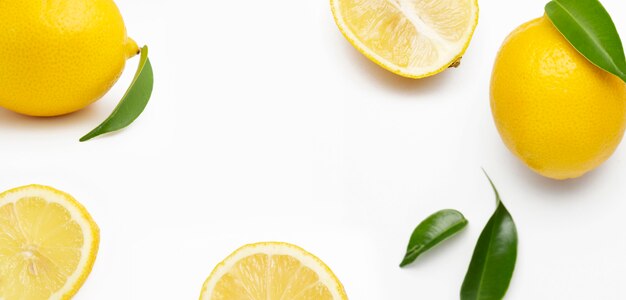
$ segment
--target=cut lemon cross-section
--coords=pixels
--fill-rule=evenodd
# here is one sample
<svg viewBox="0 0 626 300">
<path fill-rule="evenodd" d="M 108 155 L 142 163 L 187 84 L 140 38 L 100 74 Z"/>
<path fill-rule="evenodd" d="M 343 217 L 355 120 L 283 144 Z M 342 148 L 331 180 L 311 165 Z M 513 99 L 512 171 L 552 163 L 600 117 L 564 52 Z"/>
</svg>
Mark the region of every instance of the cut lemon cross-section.
<svg viewBox="0 0 626 300">
<path fill-rule="evenodd" d="M 83 206 L 69 195 L 49 187 L 37 185 L 31 185 L 10 190 L 0 194 L 0 300 L 45 300 L 70 299 L 83 284 L 90 272 L 95 260 L 99 243 L 99 229 Z"/>
<path fill-rule="evenodd" d="M 450 67 L 457 67 L 469 44 L 478 21 L 478 7 L 477 0 L 331 0 L 332 11 L 339 29 L 353 46 L 371 60 L 392 72 L 405 77 L 420 78 L 436 74 Z"/>
<path fill-rule="evenodd" d="M 204 284 L 200 300 L 236 300 L 240 299 L 257 300 L 347 300 L 343 286 L 332 272 L 320 259 L 300 248 L 291 244 L 275 242 L 248 244 L 237 250 L 219 264 L 215 268 Z"/>
</svg>

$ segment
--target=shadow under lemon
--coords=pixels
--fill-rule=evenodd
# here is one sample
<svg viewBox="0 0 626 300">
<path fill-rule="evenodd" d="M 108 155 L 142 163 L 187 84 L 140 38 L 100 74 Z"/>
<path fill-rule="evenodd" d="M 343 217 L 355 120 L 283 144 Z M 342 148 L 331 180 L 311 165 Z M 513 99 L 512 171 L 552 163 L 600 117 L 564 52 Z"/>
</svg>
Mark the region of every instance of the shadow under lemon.
<svg viewBox="0 0 626 300">
<path fill-rule="evenodd" d="M 101 120 L 107 117 L 107 111 L 111 111 L 111 109 L 102 109 L 101 107 L 107 105 L 106 97 L 99 101 L 88 106 L 78 111 L 63 115 L 51 117 L 35 117 L 20 114 L 0 107 L 0 130 L 8 129 L 18 131 L 31 131 L 35 129 L 43 129 L 50 130 L 66 128 L 76 128 L 80 131 L 87 131 L 97 125 L 100 119 Z"/>
<path fill-rule="evenodd" d="M 344 51 L 349 52 L 350 58 L 355 66 L 367 77 L 372 78 L 371 82 L 387 90 L 398 92 L 405 94 L 433 94 L 445 87 L 446 83 L 454 70 L 447 70 L 435 75 L 419 79 L 413 79 L 400 76 L 391 72 L 376 64 L 359 52 L 342 37 Z"/>
<path fill-rule="evenodd" d="M 514 156 L 505 148 L 501 150 L 506 153 L 506 164 L 512 166 L 512 172 L 522 181 L 527 183 L 530 187 L 542 190 L 542 192 L 548 195 L 557 195 L 559 199 L 568 199 L 561 196 L 570 195 L 575 195 L 595 186 L 601 181 L 606 169 L 610 168 L 611 163 L 606 163 L 580 177 L 566 180 L 557 180 L 540 175 L 529 168 L 522 162 Z M 551 199 L 556 197 L 545 197 Z"/>
</svg>

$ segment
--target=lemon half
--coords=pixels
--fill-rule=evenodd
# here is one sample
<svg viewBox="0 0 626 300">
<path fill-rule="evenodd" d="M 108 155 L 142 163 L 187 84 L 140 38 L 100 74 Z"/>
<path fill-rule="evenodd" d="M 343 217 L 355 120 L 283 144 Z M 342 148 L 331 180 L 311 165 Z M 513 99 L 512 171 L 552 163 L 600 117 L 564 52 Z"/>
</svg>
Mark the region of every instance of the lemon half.
<svg viewBox="0 0 626 300">
<path fill-rule="evenodd" d="M 420 78 L 433 75 L 459 63 L 469 44 L 478 21 L 479 8 L 476 0 L 331 0 L 332 11 L 339 29 L 354 47 L 371 60 L 393 73 L 410 78 Z"/>
<path fill-rule="evenodd" d="M 297 246 L 285 243 L 273 242 L 246 245 L 237 250 L 219 264 L 215 268 L 204 284 L 200 300 L 230 300 L 239 299 L 262 300 L 278 300 L 282 299 L 297 300 L 347 300 L 343 286 L 332 272 L 321 260 Z"/>
<path fill-rule="evenodd" d="M 91 270 L 95 260 L 99 244 L 99 229 L 84 207 L 67 194 L 49 187 L 37 185 L 31 185 L 10 190 L 0 194 L 0 300 L 47 299 L 53 300 L 62 299 L 70 299 L 84 283 Z"/>
</svg>

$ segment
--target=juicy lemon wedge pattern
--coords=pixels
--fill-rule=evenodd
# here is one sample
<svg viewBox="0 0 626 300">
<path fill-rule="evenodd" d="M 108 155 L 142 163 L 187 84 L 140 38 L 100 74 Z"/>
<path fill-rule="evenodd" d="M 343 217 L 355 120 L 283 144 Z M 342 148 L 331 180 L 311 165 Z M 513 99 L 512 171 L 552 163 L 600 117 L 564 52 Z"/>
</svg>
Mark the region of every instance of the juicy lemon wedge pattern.
<svg viewBox="0 0 626 300">
<path fill-rule="evenodd" d="M 5 300 L 42 299 L 70 299 L 83 284 L 90 272 L 94 263 L 99 243 L 99 230 L 85 208 L 69 195 L 49 187 L 36 185 L 31 185 L 10 190 L 0 194 L 0 299 Z"/>
<path fill-rule="evenodd" d="M 331 7 L 338 27 L 351 44 L 367 57 L 381 66 L 396 74 L 411 78 L 421 78 L 436 74 L 451 66 L 457 65 L 468 46 L 478 21 L 478 7 L 477 0 L 331 0 Z"/>
<path fill-rule="evenodd" d="M 343 286 L 332 272 L 323 262 L 313 255 L 298 247 L 287 243 L 270 242 L 247 245 L 237 250 L 216 267 L 204 284 L 200 300 L 231 300 L 235 299 L 266 300 L 347 300 Z"/>
</svg>

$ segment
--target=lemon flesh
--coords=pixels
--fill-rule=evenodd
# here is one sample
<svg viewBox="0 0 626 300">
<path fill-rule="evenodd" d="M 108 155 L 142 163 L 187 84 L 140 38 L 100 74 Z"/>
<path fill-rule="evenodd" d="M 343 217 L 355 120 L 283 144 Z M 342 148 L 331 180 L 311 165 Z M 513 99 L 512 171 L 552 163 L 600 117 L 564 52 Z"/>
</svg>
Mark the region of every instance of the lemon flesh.
<svg viewBox="0 0 626 300">
<path fill-rule="evenodd" d="M 560 34 L 546 16 L 531 21 L 519 27 L 506 39 L 497 56 L 491 79 L 491 107 L 496 126 L 506 146 L 530 168 L 543 176 L 556 179 L 576 178 L 597 167 L 610 157 L 622 139 L 626 123 L 626 84 L 617 77 L 595 66 L 585 58 Z"/>
<path fill-rule="evenodd" d="M 0 4 L 0 80 L 0 106 L 19 113 L 35 116 L 54 116 L 70 113 L 83 108 L 100 98 L 110 89 L 120 76 L 125 66 L 125 61 L 139 51 L 138 46 L 133 40 L 128 38 L 122 17 L 115 3 L 110 0 L 65 0 L 43 1 L 3 0 Z"/>
<path fill-rule="evenodd" d="M 84 208 L 69 195 L 45 186 L 32 185 L 11 190 L 0 195 L 0 299 L 6 300 L 41 299 L 70 299 L 84 283 L 93 266 L 99 243 L 99 233 L 98 228 Z"/>
<path fill-rule="evenodd" d="M 396 74 L 411 78 L 419 78 L 436 74 L 457 63 L 466 50 L 478 21 L 478 5 L 476 0 L 331 0 L 331 7 L 338 27 L 351 44 L 372 61 Z"/>
<path fill-rule="evenodd" d="M 332 272 L 322 261 L 299 247 L 289 244 L 272 242 L 247 245 L 237 250 L 217 266 L 205 283 L 200 298 L 202 300 L 229 300 L 238 299 L 261 300 L 278 300 L 282 299 L 297 300 L 343 300 L 347 299 L 343 286 Z"/>
</svg>

